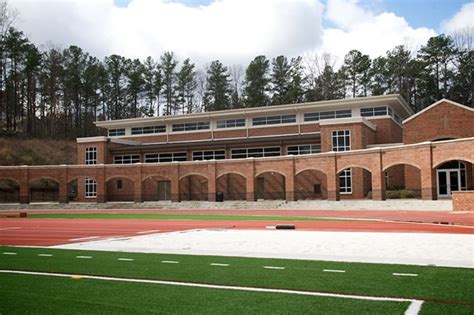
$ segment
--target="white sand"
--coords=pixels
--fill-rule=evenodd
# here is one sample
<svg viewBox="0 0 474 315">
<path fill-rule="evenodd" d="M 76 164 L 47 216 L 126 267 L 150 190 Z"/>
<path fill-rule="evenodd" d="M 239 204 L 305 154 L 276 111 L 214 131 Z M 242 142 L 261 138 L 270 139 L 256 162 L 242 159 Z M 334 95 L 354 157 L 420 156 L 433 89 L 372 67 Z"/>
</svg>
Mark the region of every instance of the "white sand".
<svg viewBox="0 0 474 315">
<path fill-rule="evenodd" d="M 186 254 L 255 257 L 357 262 L 448 266 L 474 268 L 474 235 L 453 234 L 417 233 L 331 232 L 284 230 L 192 230 L 167 233 L 159 233 L 119 239 L 110 239 L 56 246 L 56 248 L 133 252 Z"/>
</svg>

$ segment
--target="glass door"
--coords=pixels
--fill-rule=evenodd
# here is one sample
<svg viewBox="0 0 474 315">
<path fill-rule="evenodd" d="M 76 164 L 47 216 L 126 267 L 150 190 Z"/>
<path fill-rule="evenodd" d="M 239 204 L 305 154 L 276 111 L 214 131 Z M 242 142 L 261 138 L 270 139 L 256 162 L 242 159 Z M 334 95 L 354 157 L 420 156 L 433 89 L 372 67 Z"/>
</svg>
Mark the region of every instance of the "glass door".
<svg viewBox="0 0 474 315">
<path fill-rule="evenodd" d="M 437 177 L 438 181 L 438 196 L 441 197 L 449 197 L 450 195 L 448 192 L 448 179 L 447 175 L 448 171 L 440 170 L 437 171 L 438 175 Z"/>
<path fill-rule="evenodd" d="M 451 197 L 451 192 L 460 190 L 461 178 L 461 174 L 460 170 L 437 170 L 438 176 L 437 175 L 438 184 L 438 197 Z"/>
</svg>

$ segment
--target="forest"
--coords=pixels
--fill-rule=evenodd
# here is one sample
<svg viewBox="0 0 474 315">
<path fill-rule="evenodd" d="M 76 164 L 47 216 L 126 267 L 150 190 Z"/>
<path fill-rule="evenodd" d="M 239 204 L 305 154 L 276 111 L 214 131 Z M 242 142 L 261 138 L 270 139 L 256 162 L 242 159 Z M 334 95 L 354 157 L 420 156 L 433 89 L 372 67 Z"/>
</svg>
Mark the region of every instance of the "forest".
<svg viewBox="0 0 474 315">
<path fill-rule="evenodd" d="M 0 2 L 0 135 L 46 138 L 59 138 L 70 139 L 101 134 L 92 122 L 99 120 L 172 115 L 246 107 L 264 106 L 397 93 L 401 94 L 416 112 L 442 98 L 447 98 L 470 107 L 474 106 L 474 81 L 473 28 L 461 29 L 454 34 L 432 37 L 415 52 L 402 45 L 394 47 L 384 55 L 373 59 L 358 50 L 350 50 L 338 64 L 335 57 L 328 53 L 292 57 L 257 55 L 247 66 L 237 65 L 226 65 L 215 59 L 199 69 L 189 58 L 180 61 L 173 52 L 165 52 L 158 56 L 150 56 L 143 60 L 129 58 L 115 54 L 99 59 L 75 45 L 64 48 L 52 47 L 42 50 L 28 39 L 24 33 L 15 27 L 6 2 Z"/>
</svg>

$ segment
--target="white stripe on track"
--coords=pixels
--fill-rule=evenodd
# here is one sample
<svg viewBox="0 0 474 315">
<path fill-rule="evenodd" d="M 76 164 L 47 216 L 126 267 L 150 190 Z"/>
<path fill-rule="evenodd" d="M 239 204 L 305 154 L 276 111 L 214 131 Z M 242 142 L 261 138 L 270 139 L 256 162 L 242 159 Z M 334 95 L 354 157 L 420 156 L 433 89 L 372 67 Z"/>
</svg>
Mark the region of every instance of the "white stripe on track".
<svg viewBox="0 0 474 315">
<path fill-rule="evenodd" d="M 0 228 L 0 231 L 11 230 L 21 229 L 23 227 L 10 227 L 6 228 Z"/>
<path fill-rule="evenodd" d="M 137 234 L 141 234 L 154 233 L 161 231 L 159 230 L 149 230 L 145 231 L 141 231 L 137 232 Z"/>
<path fill-rule="evenodd" d="M 330 293 L 281 289 L 276 289 L 252 287 L 235 286 L 194 283 L 169 281 L 126 278 L 84 275 L 57 273 L 33 272 L 28 271 L 6 270 L 0 270 L 1 273 L 33 275 L 59 277 L 80 277 L 83 279 L 89 279 L 109 281 L 129 282 L 136 283 L 143 283 L 178 286 L 218 289 L 233 290 L 240 291 L 259 292 L 278 293 L 299 295 L 325 297 L 341 298 L 350 299 L 372 301 L 401 302 L 411 302 L 410 307 L 413 304 L 418 305 L 424 301 L 402 298 L 382 297 L 372 296 L 354 295 Z M 416 313 L 409 313 L 409 315 L 413 315 Z M 413 306 L 412 309 L 416 307 Z M 411 308 L 409 307 L 407 311 Z"/>
<path fill-rule="evenodd" d="M 79 238 L 69 239 L 69 241 L 76 241 L 89 240 L 99 238 L 99 236 L 91 236 L 89 237 L 85 237 Z"/>
</svg>

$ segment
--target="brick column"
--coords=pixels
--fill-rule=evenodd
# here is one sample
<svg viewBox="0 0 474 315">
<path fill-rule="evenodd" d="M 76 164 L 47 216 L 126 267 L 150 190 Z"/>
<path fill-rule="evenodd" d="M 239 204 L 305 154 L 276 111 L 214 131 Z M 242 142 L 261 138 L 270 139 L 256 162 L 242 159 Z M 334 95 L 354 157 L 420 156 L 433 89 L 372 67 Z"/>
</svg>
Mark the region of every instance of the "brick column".
<svg viewBox="0 0 474 315">
<path fill-rule="evenodd" d="M 60 165 L 59 182 L 59 203 L 68 203 L 69 199 L 68 192 L 68 170 L 67 165 Z"/>
<path fill-rule="evenodd" d="M 433 169 L 432 158 L 432 149 L 431 144 L 427 148 L 423 150 L 422 155 L 420 155 L 424 157 L 420 164 L 421 168 L 421 195 L 423 200 L 436 200 L 437 198 L 436 170 Z"/>
<path fill-rule="evenodd" d="M 134 202 L 139 203 L 143 202 L 142 187 L 142 167 L 141 163 L 134 166 L 133 174 L 137 174 L 134 181 Z"/>
<path fill-rule="evenodd" d="M 96 174 L 95 178 L 97 186 L 97 191 L 96 189 L 97 194 L 96 201 L 98 203 L 105 203 L 107 198 L 106 199 L 107 192 L 105 180 L 105 167 L 103 164 L 99 166 L 95 166 L 96 170 Z M 82 177 L 78 179 L 78 187 L 80 182 L 85 180 L 83 177 Z M 82 188 L 80 189 L 84 189 L 84 186 L 85 182 L 82 182 Z"/>
<path fill-rule="evenodd" d="M 172 166 L 173 172 L 172 170 L 170 178 L 171 184 L 171 201 L 174 202 L 178 202 L 180 201 L 179 196 L 179 162 L 173 162 L 176 163 Z"/>
<path fill-rule="evenodd" d="M 19 187 L 19 202 L 22 204 L 28 204 L 30 201 L 29 177 L 29 167 L 25 165 L 20 167 L 19 171 L 21 179 L 21 180 L 18 181 Z"/>
<path fill-rule="evenodd" d="M 377 155 L 374 158 L 374 168 L 372 168 L 372 200 L 384 200 L 386 199 L 385 192 L 385 186 L 384 173 L 382 169 L 382 152 L 380 151 L 377 153 L 373 153 Z"/>
<path fill-rule="evenodd" d="M 246 187 L 247 201 L 255 201 L 255 170 L 254 159 L 252 158 L 253 159 L 248 159 L 246 170 L 247 170 L 246 175 Z"/>
<path fill-rule="evenodd" d="M 327 196 L 328 200 L 335 201 L 339 201 L 340 199 L 339 188 L 339 176 L 337 173 L 337 156 L 335 153 L 332 158 L 328 158 L 328 167 L 326 175 L 327 175 Z"/>
<path fill-rule="evenodd" d="M 294 186 L 295 180 L 295 179 L 294 158 L 294 157 L 289 161 L 290 165 L 287 167 L 288 171 L 285 177 L 285 184 L 286 200 L 289 201 L 295 201 L 295 184 Z"/>
<path fill-rule="evenodd" d="M 211 202 L 215 202 L 216 200 L 216 162 L 214 161 L 210 161 L 207 165 L 208 170 L 207 175 L 208 173 L 208 201 Z"/>
</svg>

